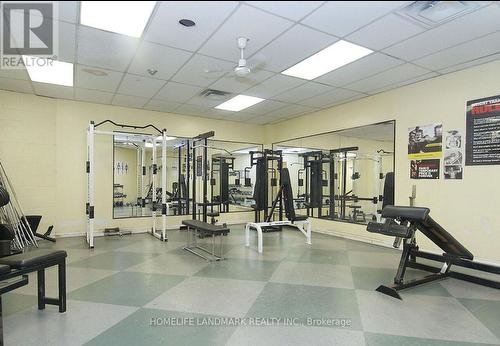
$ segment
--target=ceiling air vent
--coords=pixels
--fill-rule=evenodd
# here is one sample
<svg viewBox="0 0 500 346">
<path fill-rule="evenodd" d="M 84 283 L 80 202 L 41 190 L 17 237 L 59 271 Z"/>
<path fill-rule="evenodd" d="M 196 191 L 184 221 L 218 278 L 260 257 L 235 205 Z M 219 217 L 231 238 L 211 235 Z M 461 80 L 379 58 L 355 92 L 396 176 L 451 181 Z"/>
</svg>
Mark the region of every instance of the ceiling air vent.
<svg viewBox="0 0 500 346">
<path fill-rule="evenodd" d="M 473 11 L 487 4 L 485 1 L 416 1 L 397 11 L 398 14 L 422 25 L 427 28 L 431 28 L 437 26 Z"/>
<path fill-rule="evenodd" d="M 200 96 L 208 98 L 214 100 L 224 100 L 228 97 L 227 96 L 231 94 L 232 93 L 228 92 L 212 89 L 206 89 L 200 93 Z"/>
</svg>

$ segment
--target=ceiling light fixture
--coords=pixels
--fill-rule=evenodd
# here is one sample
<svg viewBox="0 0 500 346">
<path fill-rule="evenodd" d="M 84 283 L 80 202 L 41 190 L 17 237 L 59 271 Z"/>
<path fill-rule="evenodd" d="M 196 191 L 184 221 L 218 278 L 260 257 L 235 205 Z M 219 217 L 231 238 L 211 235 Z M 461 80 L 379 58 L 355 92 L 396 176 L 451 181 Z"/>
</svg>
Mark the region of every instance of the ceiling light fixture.
<svg viewBox="0 0 500 346">
<path fill-rule="evenodd" d="M 122 2 L 108 1 L 81 1 L 81 8 L 80 23 L 84 25 L 129 36 L 139 38 L 142 34 L 147 23 L 156 4 L 156 1 L 126 1 Z"/>
<path fill-rule="evenodd" d="M 73 64 L 71 63 L 48 59 L 43 59 L 33 56 L 24 56 L 23 54 L 22 58 L 30 78 L 34 82 L 38 82 L 73 87 Z M 44 61 L 45 63 L 41 65 L 40 61 Z"/>
<path fill-rule="evenodd" d="M 363 57 L 373 52 L 372 50 L 343 40 L 340 40 L 297 64 L 280 73 L 287 75 L 304 79 L 311 80 Z"/>
<path fill-rule="evenodd" d="M 215 107 L 217 109 L 225 110 L 230 111 L 240 111 L 263 101 L 265 100 L 257 97 L 242 95 L 237 95 L 229 100 Z"/>
<path fill-rule="evenodd" d="M 189 19 L 180 19 L 179 21 L 179 25 L 180 24 L 186 27 L 192 27 L 196 25 L 197 24 L 193 21 Z"/>
</svg>

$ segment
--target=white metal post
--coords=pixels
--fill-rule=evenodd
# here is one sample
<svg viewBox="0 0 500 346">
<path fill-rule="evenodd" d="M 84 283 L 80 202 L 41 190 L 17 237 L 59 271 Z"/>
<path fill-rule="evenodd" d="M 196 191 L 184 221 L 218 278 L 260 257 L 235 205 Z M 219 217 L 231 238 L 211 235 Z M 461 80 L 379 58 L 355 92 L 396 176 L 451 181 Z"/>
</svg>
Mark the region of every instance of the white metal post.
<svg viewBox="0 0 500 346">
<path fill-rule="evenodd" d="M 86 168 L 88 180 L 88 197 L 87 201 L 88 229 L 87 240 L 90 248 L 94 248 L 94 182 L 94 138 L 94 123 L 90 122 L 88 130 L 88 155 L 86 164 Z"/>
<path fill-rule="evenodd" d="M 141 173 L 140 171 L 141 177 L 140 181 L 141 197 L 141 216 L 145 216 L 145 195 L 144 182 L 144 178 L 146 173 L 145 160 L 145 140 L 143 140 L 141 146 Z"/>
<path fill-rule="evenodd" d="M 166 231 L 167 225 L 167 214 L 168 210 L 166 197 L 167 183 L 167 144 L 166 138 L 167 136 L 166 129 L 163 129 L 162 134 L 162 166 L 161 170 L 162 178 L 162 240 L 167 241 Z"/>
<path fill-rule="evenodd" d="M 156 231 L 156 193 L 157 173 L 156 150 L 156 141 L 154 137 L 151 137 L 152 149 L 152 170 L 151 174 L 152 180 L 152 199 L 151 197 L 152 203 L 152 231 L 153 235 L 157 236 Z"/>
</svg>

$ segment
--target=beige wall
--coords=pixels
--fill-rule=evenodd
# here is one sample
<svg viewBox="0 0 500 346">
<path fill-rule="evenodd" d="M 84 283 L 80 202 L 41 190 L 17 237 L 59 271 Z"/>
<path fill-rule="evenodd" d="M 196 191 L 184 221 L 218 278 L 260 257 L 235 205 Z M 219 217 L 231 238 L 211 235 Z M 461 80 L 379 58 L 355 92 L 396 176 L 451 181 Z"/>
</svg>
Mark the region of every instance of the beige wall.
<svg viewBox="0 0 500 346">
<path fill-rule="evenodd" d="M 54 234 L 58 235 L 71 234 L 83 234 L 85 230 L 86 175 L 85 171 L 86 149 L 86 129 L 90 120 L 98 122 L 110 118 L 116 122 L 142 125 L 151 123 L 160 128 L 167 128 L 169 135 L 190 137 L 214 129 L 217 139 L 262 142 L 264 138 L 261 126 L 209 119 L 80 102 L 54 99 L 19 93 L 0 91 L 0 158 L 12 180 L 26 213 L 43 215 L 41 229 L 50 224 L 55 224 Z M 112 136 L 96 136 L 95 160 L 96 182 L 95 190 L 96 230 L 114 226 L 126 228 L 148 228 L 151 223 L 150 219 L 138 219 L 112 220 L 113 147 Z M 244 221 L 252 219 L 251 213 L 236 213 L 221 217 L 221 221 Z M 168 223 L 169 227 L 176 227 L 184 217 L 170 217 Z M 103 130 L 115 130 L 115 128 L 102 126 Z"/>
<path fill-rule="evenodd" d="M 436 78 L 307 115 L 266 127 L 266 138 L 270 141 L 278 141 L 290 138 L 396 119 L 396 163 L 395 172 L 396 203 L 407 206 L 412 184 L 417 185 L 417 205 L 431 207 L 431 215 L 470 250 L 476 258 L 489 261 L 500 262 L 500 252 L 497 247 L 500 242 L 500 185 L 497 180 L 500 175 L 500 166 L 466 166 L 463 180 L 413 180 L 409 180 L 409 162 L 407 158 L 407 128 L 412 126 L 437 122 L 442 122 L 444 131 L 454 129 L 465 131 L 465 104 L 469 100 L 500 94 L 498 79 L 493 76 L 500 76 L 500 61 L 491 63 Z M 392 239 L 385 237 L 375 237 L 365 231 L 364 227 L 336 222 L 328 222 L 316 220 L 313 228 L 370 241 L 390 243 Z M 424 249 L 436 249 L 426 239 L 418 239 Z"/>
</svg>

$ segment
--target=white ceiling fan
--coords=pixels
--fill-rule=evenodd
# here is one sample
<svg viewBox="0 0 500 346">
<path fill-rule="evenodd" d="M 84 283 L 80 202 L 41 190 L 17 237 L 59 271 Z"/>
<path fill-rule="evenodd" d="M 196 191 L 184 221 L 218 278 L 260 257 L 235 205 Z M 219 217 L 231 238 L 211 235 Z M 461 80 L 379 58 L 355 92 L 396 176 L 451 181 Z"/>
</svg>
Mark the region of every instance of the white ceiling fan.
<svg viewBox="0 0 500 346">
<path fill-rule="evenodd" d="M 240 58 L 237 64 L 234 68 L 230 70 L 214 69 L 205 69 L 205 73 L 233 72 L 236 77 L 244 77 L 250 74 L 257 66 L 261 64 L 260 62 L 252 66 L 248 66 L 247 61 L 244 54 L 245 53 L 245 49 L 249 40 L 248 38 L 242 37 L 237 37 L 237 44 L 240 51 Z"/>
</svg>

